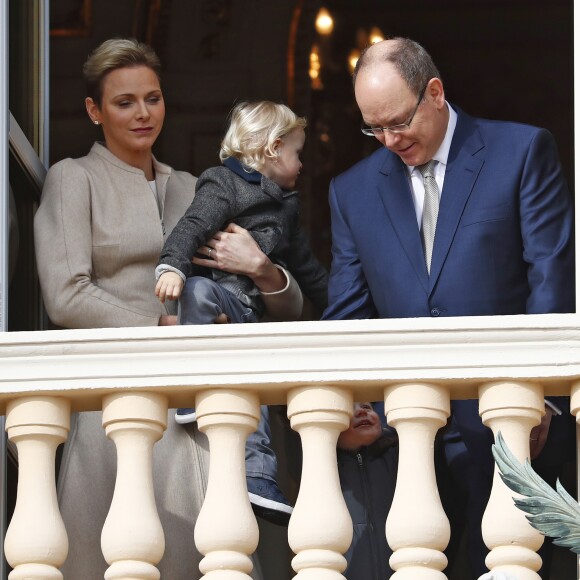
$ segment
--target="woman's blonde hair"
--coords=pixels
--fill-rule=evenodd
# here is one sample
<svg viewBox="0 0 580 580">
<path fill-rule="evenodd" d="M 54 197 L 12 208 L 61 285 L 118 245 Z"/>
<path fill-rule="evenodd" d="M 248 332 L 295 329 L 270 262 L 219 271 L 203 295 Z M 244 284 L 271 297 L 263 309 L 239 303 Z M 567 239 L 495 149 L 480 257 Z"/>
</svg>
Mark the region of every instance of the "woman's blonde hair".
<svg viewBox="0 0 580 580">
<path fill-rule="evenodd" d="M 87 96 L 91 97 L 100 109 L 102 98 L 102 88 L 105 77 L 111 72 L 120 68 L 140 66 L 145 66 L 149 68 L 160 78 L 161 66 L 160 59 L 151 47 L 132 38 L 113 38 L 102 43 L 90 54 L 83 67 L 83 74 L 85 78 L 87 87 Z"/>
<path fill-rule="evenodd" d="M 282 138 L 297 128 L 305 128 L 307 124 L 306 119 L 298 116 L 287 106 L 269 101 L 261 101 L 257 102 L 242 102 L 235 106 L 230 113 L 230 125 L 221 144 L 220 157 L 222 161 L 230 157 L 235 158 L 249 168 L 259 171 L 263 168 L 267 159 L 271 159 L 277 156 L 275 145 L 277 140 Z"/>
</svg>

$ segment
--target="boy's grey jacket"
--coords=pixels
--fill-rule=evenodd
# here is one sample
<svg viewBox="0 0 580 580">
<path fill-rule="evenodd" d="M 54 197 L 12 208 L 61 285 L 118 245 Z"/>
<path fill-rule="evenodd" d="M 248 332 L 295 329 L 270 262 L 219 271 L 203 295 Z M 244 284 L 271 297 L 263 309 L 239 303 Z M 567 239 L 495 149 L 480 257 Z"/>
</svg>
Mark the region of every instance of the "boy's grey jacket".
<svg viewBox="0 0 580 580">
<path fill-rule="evenodd" d="M 237 160 L 230 158 L 221 166 L 208 169 L 197 179 L 195 196 L 191 204 L 166 241 L 158 264 L 177 269 L 187 277 L 201 274 L 201 270 L 190 262 L 195 253 L 218 231 L 232 222 L 248 230 L 265 254 L 274 262 L 289 270 L 297 281 L 302 291 L 318 309 L 325 309 L 327 302 L 327 273 L 311 252 L 307 239 L 299 223 L 299 202 L 297 192 L 284 190 L 271 180 L 256 171 L 246 172 Z M 216 271 L 219 282 L 245 303 L 261 311 L 259 293 L 250 279 L 243 276 Z"/>
</svg>

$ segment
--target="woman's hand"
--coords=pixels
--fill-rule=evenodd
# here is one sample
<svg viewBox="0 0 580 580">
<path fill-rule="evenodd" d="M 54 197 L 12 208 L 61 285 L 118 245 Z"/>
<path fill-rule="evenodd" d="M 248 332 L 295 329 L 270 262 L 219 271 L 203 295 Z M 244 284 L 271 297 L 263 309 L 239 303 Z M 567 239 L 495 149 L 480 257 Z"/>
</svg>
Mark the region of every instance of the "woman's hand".
<svg viewBox="0 0 580 580">
<path fill-rule="evenodd" d="M 208 257 L 206 258 L 193 257 L 192 262 L 197 265 L 226 271 L 231 273 L 246 275 L 251 279 L 261 292 L 276 292 L 285 288 L 287 281 L 284 275 L 261 250 L 247 230 L 235 224 L 231 223 L 222 231 L 217 232 L 213 238 L 208 241 L 206 245 L 200 248 L 198 253 Z"/>
<path fill-rule="evenodd" d="M 184 285 L 182 278 L 177 273 L 170 271 L 162 273 L 159 278 L 155 290 L 155 294 L 163 304 L 166 299 L 173 300 L 177 299 L 180 295 Z"/>
</svg>

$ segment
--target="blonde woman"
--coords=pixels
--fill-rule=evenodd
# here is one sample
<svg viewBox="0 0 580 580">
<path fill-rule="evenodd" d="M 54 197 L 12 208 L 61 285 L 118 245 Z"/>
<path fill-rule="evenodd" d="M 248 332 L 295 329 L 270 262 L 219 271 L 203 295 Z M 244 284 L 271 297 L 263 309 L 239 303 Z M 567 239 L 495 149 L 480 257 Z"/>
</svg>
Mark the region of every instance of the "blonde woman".
<svg viewBox="0 0 580 580">
<path fill-rule="evenodd" d="M 162 128 L 166 110 L 159 78 L 159 60 L 151 48 L 132 39 L 115 39 L 104 42 L 90 55 L 83 68 L 87 86 L 86 111 L 95 128 L 101 128 L 105 142 L 96 142 L 86 158 L 62 160 L 49 170 L 35 222 L 35 244 L 42 291 L 48 315 L 56 325 L 73 328 L 169 325 L 177 323 L 172 304 L 163 305 L 155 298 L 155 266 L 166 237 L 190 204 L 197 179 L 187 173 L 174 170 L 153 157 L 152 148 Z M 66 579 L 102 580 L 107 566 L 100 549 L 100 535 L 112 498 L 116 472 L 115 446 L 107 439 L 101 426 L 101 412 L 75 414 L 63 455 L 58 481 L 59 502 L 69 537 L 69 556 L 62 569 Z M 185 429 L 169 420 L 167 432 L 154 449 L 154 483 L 158 508 L 166 539 L 165 555 L 159 566 L 163 579 L 190 580 L 201 577 L 198 568 L 200 557 L 194 547 L 193 530 L 203 500 L 207 476 L 207 442 L 193 425 Z M 295 281 L 282 269 L 275 267 L 244 229 L 232 226 L 228 232 L 216 233 L 223 251 L 222 260 L 212 266 L 239 270 L 255 281 L 270 316 L 283 319 L 297 317 L 303 301 Z"/>
</svg>

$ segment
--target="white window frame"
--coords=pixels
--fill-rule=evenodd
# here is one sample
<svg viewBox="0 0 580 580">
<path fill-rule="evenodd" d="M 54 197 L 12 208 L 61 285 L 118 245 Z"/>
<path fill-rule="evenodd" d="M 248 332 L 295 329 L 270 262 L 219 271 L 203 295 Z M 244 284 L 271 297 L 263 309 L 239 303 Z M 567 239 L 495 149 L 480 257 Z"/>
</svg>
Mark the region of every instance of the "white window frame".
<svg viewBox="0 0 580 580">
<path fill-rule="evenodd" d="M 574 75 L 574 195 L 576 199 L 576 214 L 573 219 L 576 225 L 576 312 L 580 313 L 580 249 L 578 241 L 580 237 L 580 206 L 576 192 L 578 192 L 580 187 L 580 79 L 580 10 L 578 10 L 578 0 L 574 0 L 574 57 L 573 61 Z M 580 490 L 580 480 L 578 483 Z"/>
<path fill-rule="evenodd" d="M 25 171 L 40 190 L 44 181 L 49 159 L 49 0 L 35 3 L 35 20 L 38 24 L 35 42 L 39 55 L 38 64 L 38 111 L 39 151 L 38 155 L 9 111 L 9 0 L 0 0 L 0 332 L 8 331 L 8 263 L 9 227 L 9 157 L 11 150 Z M 5 433 L 5 416 L 0 418 L 0 580 L 7 579 L 8 568 L 4 555 L 4 542 L 7 526 L 7 506 L 6 502 L 7 478 L 7 441 Z"/>
<path fill-rule="evenodd" d="M 0 331 L 7 331 L 7 318 L 8 314 L 7 301 L 8 259 L 8 196 L 9 186 L 8 165 L 9 159 L 8 136 L 9 131 L 8 80 L 8 0 L 0 0 L 0 230 L 1 234 L 0 243 Z"/>
</svg>

